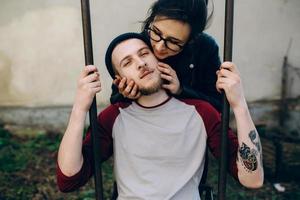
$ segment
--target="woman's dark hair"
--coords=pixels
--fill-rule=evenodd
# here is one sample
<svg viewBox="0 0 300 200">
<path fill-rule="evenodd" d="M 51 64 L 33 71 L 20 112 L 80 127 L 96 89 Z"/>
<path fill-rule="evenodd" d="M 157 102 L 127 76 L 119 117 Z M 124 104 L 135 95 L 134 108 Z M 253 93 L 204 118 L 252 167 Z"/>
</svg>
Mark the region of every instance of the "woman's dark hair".
<svg viewBox="0 0 300 200">
<path fill-rule="evenodd" d="M 190 40 L 196 39 L 203 31 L 206 27 L 207 23 L 211 18 L 213 13 L 213 9 L 208 17 L 207 8 L 208 0 L 157 0 L 150 8 L 148 12 L 148 16 L 144 22 L 143 21 L 142 31 L 148 28 L 157 16 L 163 16 L 169 19 L 179 20 L 184 22 L 190 24 L 192 30 L 191 31 Z"/>
</svg>

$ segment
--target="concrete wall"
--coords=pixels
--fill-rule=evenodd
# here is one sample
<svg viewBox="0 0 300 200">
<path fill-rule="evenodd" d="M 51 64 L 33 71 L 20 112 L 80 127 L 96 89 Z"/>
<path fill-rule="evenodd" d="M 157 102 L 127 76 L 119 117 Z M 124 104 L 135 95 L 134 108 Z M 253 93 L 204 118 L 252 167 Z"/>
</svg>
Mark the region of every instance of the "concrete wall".
<svg viewBox="0 0 300 200">
<path fill-rule="evenodd" d="M 68 0 L 6 0 L 1 1 L 0 14 L 0 73 L 1 87 L 0 106 L 29 106 L 33 107 L 55 105 L 68 105 L 72 104 L 76 83 L 77 77 L 84 65 L 82 33 L 80 1 Z M 91 8 L 95 64 L 99 66 L 102 74 L 104 89 L 99 102 L 106 103 L 109 97 L 111 81 L 104 67 L 103 56 L 109 41 L 118 34 L 127 31 L 135 31 L 139 29 L 140 25 L 138 21 L 144 19 L 147 9 L 152 1 L 140 0 L 123 1 L 115 0 L 103 0 L 101 1 L 91 1 Z"/>
<path fill-rule="evenodd" d="M 286 54 L 289 47 L 288 56 L 289 62 L 292 66 L 300 68 L 300 53 L 299 49 L 300 45 L 300 0 L 253 0 L 249 1 L 243 0 L 239 0 L 235 2 L 234 36 L 233 49 L 233 60 L 238 66 L 242 76 L 247 98 L 250 101 L 278 99 L 280 97 L 281 79 L 281 70 L 283 58 Z M 223 45 L 223 36 L 224 6 L 223 1 L 215 1 L 215 18 L 209 32 L 216 37 L 219 44 Z M 300 78 L 295 76 L 294 85 L 299 87 L 293 87 L 290 92 L 290 96 L 295 97 L 300 95 Z M 289 49 L 290 40 L 292 43 Z M 223 51 L 221 48 L 221 56 Z"/>
<path fill-rule="evenodd" d="M 2 0 L 0 10 L 0 120 L 7 122 L 22 123 L 22 118 L 16 114 L 14 118 L 10 110 L 19 108 L 24 111 L 30 108 L 40 110 L 47 108 L 59 109 L 63 107 L 68 108 L 72 105 L 76 86 L 76 80 L 84 64 L 81 20 L 80 1 L 68 0 Z M 291 66 L 300 68 L 300 0 L 257 0 L 247 1 L 235 1 L 234 45 L 233 60 L 239 67 L 243 80 L 247 100 L 251 102 L 274 100 L 280 98 L 281 78 L 281 69 L 284 55 L 287 55 Z M 109 41 L 118 34 L 127 31 L 140 31 L 140 21 L 145 18 L 147 9 L 154 0 L 98 0 L 91 3 L 94 55 L 95 64 L 99 66 L 102 76 L 103 91 L 98 97 L 98 104 L 104 105 L 108 103 L 111 81 L 104 67 L 104 53 Z M 224 1 L 214 0 L 214 19 L 211 26 L 207 31 L 215 37 L 220 46 L 220 55 L 223 55 Z M 300 80 L 297 73 L 292 73 L 293 86 L 288 91 L 289 97 L 296 97 L 300 95 Z M 32 119 L 31 123 L 39 121 Z M 67 121 L 64 117 L 62 120 Z"/>
</svg>

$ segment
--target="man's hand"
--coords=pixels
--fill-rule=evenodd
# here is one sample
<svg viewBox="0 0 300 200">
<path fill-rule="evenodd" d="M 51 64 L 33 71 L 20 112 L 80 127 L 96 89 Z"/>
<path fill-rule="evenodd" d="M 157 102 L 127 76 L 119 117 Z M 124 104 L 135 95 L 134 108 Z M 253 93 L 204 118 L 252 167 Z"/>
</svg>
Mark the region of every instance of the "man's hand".
<svg viewBox="0 0 300 200">
<path fill-rule="evenodd" d="M 161 73 L 161 78 L 165 80 L 167 80 L 168 83 L 162 85 L 163 88 L 169 90 L 172 94 L 179 95 L 181 92 L 182 91 L 180 87 L 180 83 L 175 70 L 170 66 L 164 63 L 159 62 L 158 65 L 158 69 Z"/>
<path fill-rule="evenodd" d="M 127 85 L 127 81 L 126 77 L 121 78 L 119 75 L 116 75 L 116 79 L 113 80 L 113 84 L 114 84 L 118 87 L 119 93 L 123 95 L 125 97 L 134 100 L 139 98 L 141 94 L 138 89 L 138 87 L 133 80 L 130 80 L 128 84 Z"/>
<path fill-rule="evenodd" d="M 258 188 L 263 185 L 264 177 L 264 171 L 263 169 L 261 145 L 258 133 L 253 122 L 250 114 L 248 108 L 244 95 L 240 75 L 236 66 L 231 62 L 224 62 L 216 73 L 217 75 L 217 79 L 216 86 L 218 91 L 224 90 L 229 103 L 233 110 L 235 116 L 237 127 L 237 132 L 239 148 L 238 147 L 237 157 L 238 159 L 236 161 L 238 169 L 238 177 L 241 184 L 246 187 L 251 188 Z"/>
<path fill-rule="evenodd" d="M 74 106 L 79 109 L 85 112 L 87 112 L 89 109 L 94 97 L 97 93 L 101 91 L 100 75 L 96 67 L 92 65 L 89 65 L 84 68 L 81 73 L 77 82 L 77 88 Z"/>
<path fill-rule="evenodd" d="M 97 93 L 101 90 L 100 76 L 96 67 L 91 65 L 85 67 L 80 74 L 79 78 L 77 82 L 77 87 L 74 105 L 72 110 L 67 128 L 61 142 L 58 153 L 58 164 L 61 171 L 67 176 L 72 176 L 79 172 L 83 164 L 82 147 L 82 136 L 84 128 L 85 122 L 86 113 L 87 113 L 95 95 Z"/>
<path fill-rule="evenodd" d="M 237 108 L 241 106 L 244 107 L 246 106 L 246 103 L 243 90 L 239 72 L 235 64 L 231 62 L 224 62 L 216 73 L 217 74 L 217 78 L 216 87 L 219 92 L 221 92 L 221 90 L 224 90 L 229 103 L 232 108 Z"/>
</svg>

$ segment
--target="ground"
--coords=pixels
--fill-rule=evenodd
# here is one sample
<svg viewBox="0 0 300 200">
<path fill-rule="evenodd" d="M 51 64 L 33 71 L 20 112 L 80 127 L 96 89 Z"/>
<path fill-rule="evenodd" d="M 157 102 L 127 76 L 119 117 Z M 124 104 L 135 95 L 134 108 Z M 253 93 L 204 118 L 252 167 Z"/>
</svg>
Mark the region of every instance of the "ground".
<svg viewBox="0 0 300 200">
<path fill-rule="evenodd" d="M 62 134 L 59 132 L 51 132 L 40 129 L 29 129 L 25 127 L 14 128 L 11 126 L 0 126 L 0 200 L 25 200 L 29 199 L 36 200 L 42 200 L 46 199 L 53 200 L 67 199 L 73 200 L 78 199 L 85 200 L 94 199 L 94 190 L 93 179 L 86 186 L 75 192 L 64 194 L 58 191 L 56 184 L 55 170 L 56 166 L 56 154 Z M 286 192 L 282 193 L 277 192 L 269 181 L 265 180 L 264 186 L 260 189 L 256 190 L 251 190 L 244 188 L 237 183 L 228 176 L 227 193 L 227 199 L 234 200 L 286 200 L 295 200 L 300 199 L 300 184 L 295 182 L 282 183 L 286 188 Z M 102 165 L 102 169 L 105 194 L 105 199 L 109 199 L 111 193 L 113 181 L 112 170 L 112 159 Z M 217 163 L 214 159 L 210 158 L 209 172 L 208 177 L 208 182 L 214 189 L 215 194 L 217 190 L 217 182 L 218 178 Z"/>
</svg>

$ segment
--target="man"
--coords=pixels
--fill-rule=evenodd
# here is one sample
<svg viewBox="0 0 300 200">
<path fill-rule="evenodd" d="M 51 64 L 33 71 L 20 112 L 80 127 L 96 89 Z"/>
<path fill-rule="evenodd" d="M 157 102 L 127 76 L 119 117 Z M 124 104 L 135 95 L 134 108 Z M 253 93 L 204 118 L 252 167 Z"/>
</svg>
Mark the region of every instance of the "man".
<svg viewBox="0 0 300 200">
<path fill-rule="evenodd" d="M 111 105 L 99 114 L 99 136 L 101 140 L 101 153 L 103 161 L 107 159 L 114 153 L 114 171 L 118 187 L 119 199 L 200 199 L 198 192 L 198 187 L 202 174 L 204 165 L 206 144 L 217 158 L 220 154 L 220 117 L 217 111 L 208 103 L 200 100 L 179 100 L 169 96 L 165 90 L 161 88 L 162 83 L 161 74 L 157 68 L 158 62 L 147 44 L 146 40 L 140 34 L 132 33 L 127 33 L 119 36 L 112 41 L 106 53 L 106 64 L 109 72 L 112 76 L 116 75 L 127 78 L 128 83 L 133 79 L 142 95 L 136 101 L 129 103 L 120 103 Z M 244 96 L 240 78 L 236 67 L 233 63 L 225 62 L 217 73 L 218 79 L 216 86 L 218 90 L 224 90 L 236 118 L 237 126 L 237 138 L 230 130 L 229 135 L 229 172 L 246 187 L 255 188 L 262 186 L 263 182 L 262 154 L 259 137 L 250 116 Z M 95 66 L 87 66 L 80 75 L 75 101 L 68 126 L 61 143 L 58 154 L 58 160 L 57 177 L 60 190 L 65 192 L 74 190 L 86 183 L 92 174 L 92 155 L 90 133 L 82 141 L 82 135 L 85 117 L 95 94 L 101 90 L 99 74 Z"/>
</svg>

